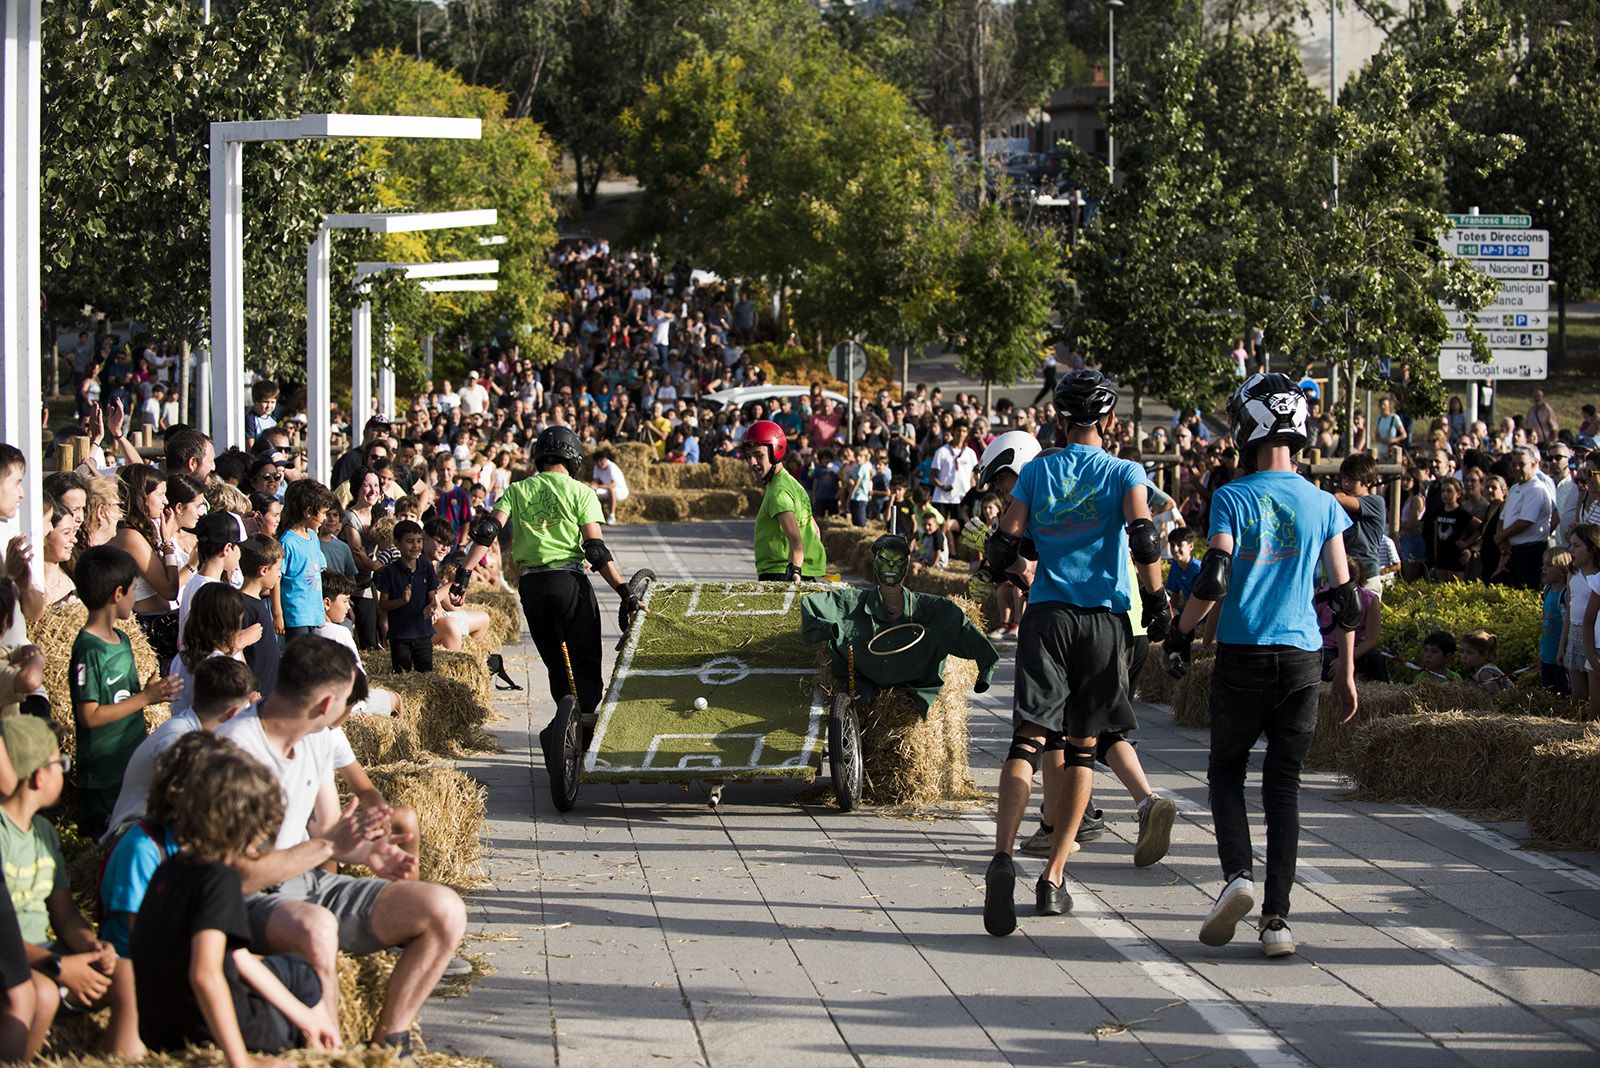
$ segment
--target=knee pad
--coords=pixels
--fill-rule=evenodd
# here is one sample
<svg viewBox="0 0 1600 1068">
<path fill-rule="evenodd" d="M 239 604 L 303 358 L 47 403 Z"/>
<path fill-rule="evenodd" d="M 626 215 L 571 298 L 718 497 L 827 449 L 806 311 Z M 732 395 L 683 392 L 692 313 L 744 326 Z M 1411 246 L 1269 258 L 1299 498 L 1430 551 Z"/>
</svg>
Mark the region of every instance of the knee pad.
<svg viewBox="0 0 1600 1068">
<path fill-rule="evenodd" d="M 1111 747 L 1118 743 L 1127 741 L 1126 731 L 1103 733 L 1097 737 L 1095 748 L 1095 758 L 1098 763 L 1109 766 L 1106 757 Z M 1130 746 L 1138 743 L 1129 742 Z"/>
<path fill-rule="evenodd" d="M 1044 748 L 1044 752 L 1064 751 L 1066 747 L 1065 734 L 1053 733 L 1048 735 Z"/>
<path fill-rule="evenodd" d="M 1049 743 L 1042 743 L 1036 739 L 1018 734 L 1013 736 L 1010 749 L 1005 760 L 1023 760 L 1029 765 L 1033 772 L 1038 772 L 1044 746 Z"/>
<path fill-rule="evenodd" d="M 1094 746 L 1082 747 L 1068 744 L 1064 746 L 1065 756 L 1065 766 L 1069 768 L 1078 767 L 1093 769 L 1096 750 Z"/>
</svg>

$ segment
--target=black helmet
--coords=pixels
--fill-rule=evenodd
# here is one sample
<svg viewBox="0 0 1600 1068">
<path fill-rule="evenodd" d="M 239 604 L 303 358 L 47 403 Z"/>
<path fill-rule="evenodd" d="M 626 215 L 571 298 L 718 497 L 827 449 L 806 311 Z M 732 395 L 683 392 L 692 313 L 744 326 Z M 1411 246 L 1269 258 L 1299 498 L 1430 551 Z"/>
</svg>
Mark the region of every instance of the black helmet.
<svg viewBox="0 0 1600 1068">
<path fill-rule="evenodd" d="M 1256 446 L 1268 444 L 1288 444 L 1292 451 L 1305 447 L 1310 442 L 1308 406 L 1305 395 L 1292 379 L 1282 373 L 1257 373 L 1246 380 L 1230 398 L 1228 409 L 1233 439 L 1249 469 L 1253 469 Z"/>
<path fill-rule="evenodd" d="M 1117 390 L 1101 372 L 1093 370 L 1080 370 L 1071 373 L 1059 382 L 1054 391 L 1054 403 L 1058 412 L 1074 426 L 1085 427 L 1096 425 L 1114 410 L 1118 396 Z"/>
<path fill-rule="evenodd" d="M 576 476 L 584 458 L 583 442 L 574 431 L 564 426 L 551 426 L 542 431 L 535 440 L 533 452 L 536 468 L 550 462 L 561 462 L 572 476 Z"/>
</svg>

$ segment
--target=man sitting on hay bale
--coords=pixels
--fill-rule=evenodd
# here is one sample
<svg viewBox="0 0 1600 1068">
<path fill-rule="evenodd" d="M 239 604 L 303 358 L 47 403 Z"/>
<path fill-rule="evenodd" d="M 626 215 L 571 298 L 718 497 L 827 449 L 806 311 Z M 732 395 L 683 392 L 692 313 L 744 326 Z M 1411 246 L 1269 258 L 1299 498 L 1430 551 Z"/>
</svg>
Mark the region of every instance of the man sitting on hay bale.
<svg viewBox="0 0 1600 1068">
<path fill-rule="evenodd" d="M 801 600 L 801 638 L 809 645 L 827 641 L 835 680 L 848 679 L 861 703 L 871 703 L 883 689 L 902 688 L 922 714 L 936 700 L 943 685 L 944 662 L 951 655 L 975 661 L 980 669 L 974 692 L 984 693 L 989 687 L 999 656 L 990 641 L 953 601 L 940 596 L 911 592 L 904 587 L 911 551 L 905 538 L 886 533 L 872 546 L 875 588 L 839 588 Z"/>
<path fill-rule="evenodd" d="M 275 952 L 298 952 L 310 959 L 328 997 L 338 990 L 335 961 L 327 958 L 328 935 L 336 930 L 339 950 L 358 956 L 402 946 L 371 1041 L 393 1048 L 400 1058 L 410 1054 L 410 1026 L 452 960 L 465 929 L 465 907 L 457 894 L 446 887 L 404 879 L 417 862 L 391 839 L 389 811 L 351 803 L 341 813 L 333 780 L 334 747 L 327 728 L 343 717 L 357 676 L 356 659 L 348 650 L 326 639 L 308 635 L 295 638 L 285 648 L 278 685 L 253 713 L 235 717 L 218 730 L 270 770 L 284 789 L 284 814 L 273 852 L 238 862 L 247 897 L 253 943 Z M 370 867 L 380 878 L 361 878 L 326 872 L 321 866 L 330 859 Z"/>
</svg>

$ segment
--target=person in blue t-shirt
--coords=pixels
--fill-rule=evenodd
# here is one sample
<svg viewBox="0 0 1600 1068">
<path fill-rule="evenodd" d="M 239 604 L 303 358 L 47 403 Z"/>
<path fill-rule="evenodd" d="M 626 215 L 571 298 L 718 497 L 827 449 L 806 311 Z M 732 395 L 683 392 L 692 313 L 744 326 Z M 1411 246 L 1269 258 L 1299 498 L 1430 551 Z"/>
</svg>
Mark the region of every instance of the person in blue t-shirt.
<svg viewBox="0 0 1600 1068">
<path fill-rule="evenodd" d="M 1181 607 L 1191 595 L 1194 583 L 1201 570 L 1200 562 L 1193 558 L 1193 548 L 1197 535 L 1193 528 L 1181 527 L 1169 532 L 1167 538 L 1171 555 L 1170 569 L 1165 585 L 1175 604 Z"/>
<path fill-rule="evenodd" d="M 1262 794 L 1267 830 L 1266 876 L 1259 940 L 1269 958 L 1295 953 L 1296 945 L 1287 923 L 1299 835 L 1298 806 L 1301 768 L 1317 726 L 1323 643 L 1315 599 L 1326 598 L 1338 629 L 1332 683 L 1333 706 L 1342 723 L 1355 716 L 1354 631 L 1364 622 L 1363 606 L 1351 575 L 1342 534 L 1352 523 L 1336 499 L 1297 474 L 1292 454 L 1310 441 L 1306 397 L 1285 374 L 1252 375 L 1230 399 L 1229 413 L 1244 475 L 1218 489 L 1212 499 L 1209 549 L 1187 605 L 1163 644 L 1168 670 L 1176 676 L 1186 672 L 1196 631 L 1214 606 L 1221 603 L 1216 662 L 1210 688 L 1210 747 L 1208 775 L 1212 813 L 1225 886 L 1199 932 L 1202 943 L 1216 947 L 1230 942 L 1237 924 L 1254 907 L 1253 856 L 1244 791 L 1251 749 L 1263 733 L 1268 741 L 1262 767 Z M 1315 572 L 1320 559 L 1329 589 L 1317 596 Z"/>
<path fill-rule="evenodd" d="M 1001 774 L 995 853 L 986 873 L 984 924 L 989 933 L 1001 937 L 1015 929 L 1013 847 L 1027 807 L 1033 777 L 1046 751 L 1064 750 L 1063 780 L 1046 820 L 1053 828 L 1050 856 L 1036 886 L 1036 913 L 1057 916 L 1072 907 L 1063 876 L 1067 856 L 1091 795 L 1097 741 L 1101 735 L 1134 723 L 1124 660 L 1131 636 L 1126 615 L 1132 606 L 1127 575 L 1131 557 L 1138 573 L 1142 620 L 1154 641 L 1164 638 L 1170 621 L 1170 601 L 1162 586 L 1160 538 L 1149 512 L 1144 468 L 1106 453 L 1102 429 L 1113 416 L 1118 393 L 1098 371 L 1077 371 L 1059 381 L 1054 398 L 1064 445 L 1057 453 L 1032 460 L 1020 471 L 1009 507 L 983 550 L 987 567 L 1002 575 L 1019 559 L 1025 540 L 1034 544 L 1038 560 L 1018 638 L 1013 737 Z M 1175 803 L 1152 795 L 1140 805 L 1138 864 L 1152 864 L 1165 855 L 1176 810 Z"/>
</svg>

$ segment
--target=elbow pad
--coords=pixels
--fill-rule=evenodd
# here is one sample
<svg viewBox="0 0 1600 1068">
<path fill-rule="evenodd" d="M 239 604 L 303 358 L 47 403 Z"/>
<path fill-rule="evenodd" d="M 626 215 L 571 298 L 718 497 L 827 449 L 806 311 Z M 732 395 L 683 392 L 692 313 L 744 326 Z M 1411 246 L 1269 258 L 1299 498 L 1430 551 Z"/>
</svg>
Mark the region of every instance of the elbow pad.
<svg viewBox="0 0 1600 1068">
<path fill-rule="evenodd" d="M 1136 564 L 1145 565 L 1159 563 L 1161 559 L 1159 532 L 1151 519 L 1143 518 L 1135 520 L 1126 527 L 1132 559 Z"/>
<path fill-rule="evenodd" d="M 1019 547 L 1019 555 L 1024 559 L 1030 561 L 1038 561 L 1038 554 L 1036 544 L 1031 538 L 1024 537 L 1020 542 Z"/>
<path fill-rule="evenodd" d="M 1202 568 L 1192 587 L 1192 595 L 1201 600 L 1213 602 L 1222 601 L 1230 588 L 1233 553 L 1213 548 L 1208 550 L 1202 560 Z"/>
<path fill-rule="evenodd" d="M 491 513 L 480 516 L 473 524 L 470 535 L 473 544 L 487 548 L 493 547 L 500 537 L 502 530 L 502 523 Z"/>
<path fill-rule="evenodd" d="M 1332 611 L 1333 621 L 1340 630 L 1347 632 L 1353 632 L 1361 626 L 1365 617 L 1365 611 L 1358 592 L 1359 588 L 1352 578 L 1328 591 L 1328 602 Z"/>
<path fill-rule="evenodd" d="M 1021 543 L 1018 537 L 997 531 L 989 537 L 984 550 L 985 562 L 992 572 L 1005 572 L 1019 558 Z"/>
<path fill-rule="evenodd" d="M 592 568 L 597 572 L 614 559 L 609 549 L 604 541 L 600 539 L 586 539 L 582 545 L 585 558 Z"/>
</svg>

